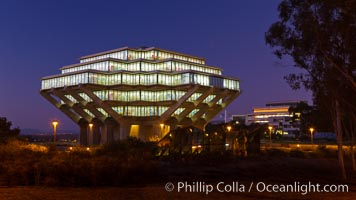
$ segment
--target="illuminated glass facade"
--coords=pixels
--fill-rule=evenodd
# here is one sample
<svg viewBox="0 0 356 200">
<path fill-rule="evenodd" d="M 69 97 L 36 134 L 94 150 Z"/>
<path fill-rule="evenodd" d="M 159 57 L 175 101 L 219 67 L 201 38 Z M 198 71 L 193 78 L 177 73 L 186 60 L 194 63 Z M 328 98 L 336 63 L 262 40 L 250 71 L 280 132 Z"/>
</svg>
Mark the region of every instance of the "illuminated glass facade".
<svg viewBox="0 0 356 200">
<path fill-rule="evenodd" d="M 286 102 L 271 102 L 266 104 L 266 107 L 253 108 L 253 114 L 248 114 L 246 117 L 246 124 L 249 125 L 253 123 L 265 124 L 269 124 L 277 134 L 293 136 L 297 132 L 299 132 L 300 125 L 298 117 L 295 122 L 292 122 L 293 115 L 297 115 L 299 113 L 293 113 L 289 112 L 290 107 L 295 107 L 302 101 L 288 101 Z"/>
<path fill-rule="evenodd" d="M 81 126 L 81 144 L 89 144 L 85 141 L 93 141 L 92 144 L 105 143 L 112 140 L 121 139 L 131 135 L 145 140 L 160 139 L 166 132 L 179 126 L 194 126 L 202 128 L 225 107 L 240 94 L 239 79 L 222 76 L 222 69 L 205 65 L 205 59 L 152 47 L 136 49 L 124 47 L 109 51 L 82 57 L 79 63 L 60 68 L 61 74 L 42 78 L 41 93 L 46 99 Z M 87 124 L 94 123 L 93 130 L 88 130 Z"/>
</svg>

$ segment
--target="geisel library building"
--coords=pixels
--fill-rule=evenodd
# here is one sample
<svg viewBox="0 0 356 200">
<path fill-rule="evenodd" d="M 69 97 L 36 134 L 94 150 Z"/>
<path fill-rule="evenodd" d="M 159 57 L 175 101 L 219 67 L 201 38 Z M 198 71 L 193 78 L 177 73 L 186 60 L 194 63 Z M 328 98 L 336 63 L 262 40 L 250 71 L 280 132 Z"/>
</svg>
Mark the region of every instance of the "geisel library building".
<svg viewBox="0 0 356 200">
<path fill-rule="evenodd" d="M 201 129 L 240 94 L 239 80 L 222 76 L 222 69 L 205 65 L 205 59 L 193 56 L 152 47 L 132 48 L 124 47 L 117 49 L 81 57 L 80 63 L 62 67 L 60 74 L 42 78 L 41 95 L 80 126 L 80 141 L 82 145 L 93 145 L 126 138 L 130 136 L 139 138 L 145 141 L 157 141 L 170 131 L 179 127 L 193 126 Z"/>
</svg>

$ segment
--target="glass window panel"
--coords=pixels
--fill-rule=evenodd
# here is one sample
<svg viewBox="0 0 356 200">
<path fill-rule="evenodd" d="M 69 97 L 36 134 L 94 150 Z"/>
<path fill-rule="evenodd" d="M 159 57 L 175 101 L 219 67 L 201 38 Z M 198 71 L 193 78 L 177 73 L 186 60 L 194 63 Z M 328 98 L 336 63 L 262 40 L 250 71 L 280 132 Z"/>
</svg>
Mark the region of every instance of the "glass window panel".
<svg viewBox="0 0 356 200">
<path fill-rule="evenodd" d="M 89 115 L 94 118 L 95 116 L 95 115 L 91 113 L 88 109 L 84 109 L 85 112 Z"/>
<path fill-rule="evenodd" d="M 158 84 L 167 85 L 171 85 L 172 83 L 172 77 L 170 75 L 162 74 L 158 74 Z"/>
<path fill-rule="evenodd" d="M 173 116 L 177 116 L 185 109 L 183 108 L 179 108 L 171 115 Z"/>
<path fill-rule="evenodd" d="M 143 85 L 150 85 L 157 84 L 157 74 L 140 74 L 140 84 Z"/>
<path fill-rule="evenodd" d="M 200 109 L 195 109 L 191 111 L 188 115 L 188 117 L 193 117 L 199 110 Z"/>
<path fill-rule="evenodd" d="M 167 109 L 168 111 L 168 107 L 159 106 L 158 109 L 158 113 L 157 113 L 160 117 Z"/>
<path fill-rule="evenodd" d="M 90 102 L 92 101 L 92 99 L 84 93 L 79 93 L 78 95 L 82 97 L 85 101 Z"/>
<path fill-rule="evenodd" d="M 112 109 L 120 115 L 124 115 L 124 107 L 123 106 L 119 106 L 117 107 L 112 107 Z"/>
<path fill-rule="evenodd" d="M 106 117 L 108 117 L 109 116 L 107 112 L 101 108 L 98 108 L 96 109 Z"/>
<path fill-rule="evenodd" d="M 189 73 L 186 73 L 181 75 L 181 79 L 180 84 L 189 84 L 190 82 L 190 77 Z"/>
</svg>

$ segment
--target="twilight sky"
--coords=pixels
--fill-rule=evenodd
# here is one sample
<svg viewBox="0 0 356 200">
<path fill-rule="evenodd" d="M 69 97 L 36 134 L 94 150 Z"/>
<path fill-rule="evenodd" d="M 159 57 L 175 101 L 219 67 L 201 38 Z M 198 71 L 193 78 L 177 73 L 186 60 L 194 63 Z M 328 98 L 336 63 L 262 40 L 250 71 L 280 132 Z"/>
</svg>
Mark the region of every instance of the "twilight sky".
<svg viewBox="0 0 356 200">
<path fill-rule="evenodd" d="M 76 125 L 52 105 L 39 95 L 41 77 L 60 73 L 59 68 L 63 66 L 79 62 L 79 57 L 90 54 L 126 46 L 132 47 L 153 46 L 206 58 L 206 64 L 223 68 L 223 74 L 240 78 L 242 93 L 227 109 L 228 113 L 237 114 L 246 114 L 252 112 L 253 107 L 262 106 L 269 101 L 292 100 L 306 100 L 311 104 L 311 94 L 303 90 L 299 91 L 292 91 L 283 78 L 287 74 L 296 71 L 291 66 L 293 62 L 286 60 L 280 61 L 272 54 L 272 50 L 265 45 L 264 34 L 270 25 L 277 20 L 277 6 L 280 1 L 274 0 L 265 1 L 257 0 L 242 1 L 230 0 L 138 0 L 134 1 L 108 0 L 93 1 L 87 0 L 31 0 L 1 0 L 0 6 L 0 116 L 6 117 L 21 128 L 33 128 L 47 130 L 51 128 L 50 123 L 51 119 L 60 119 L 59 129 L 77 129 Z"/>
</svg>

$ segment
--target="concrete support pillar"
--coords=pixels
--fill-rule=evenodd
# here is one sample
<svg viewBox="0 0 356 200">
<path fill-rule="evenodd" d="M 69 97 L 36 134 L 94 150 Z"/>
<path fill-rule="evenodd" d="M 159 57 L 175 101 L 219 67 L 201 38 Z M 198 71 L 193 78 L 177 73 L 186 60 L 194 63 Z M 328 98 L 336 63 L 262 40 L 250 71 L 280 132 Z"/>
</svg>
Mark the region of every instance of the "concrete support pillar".
<svg viewBox="0 0 356 200">
<path fill-rule="evenodd" d="M 101 127 L 99 123 L 95 123 L 93 127 L 93 132 L 92 130 L 93 134 L 93 139 L 92 137 L 93 143 L 91 144 L 96 145 L 100 144 L 100 134 L 101 136 L 100 131 Z"/>
<path fill-rule="evenodd" d="M 108 134 L 108 128 L 107 123 L 103 123 L 105 124 L 101 127 L 101 131 L 100 144 L 104 144 L 108 143 L 108 136 L 107 138 Z"/>
<path fill-rule="evenodd" d="M 157 137 L 160 137 L 160 134 L 158 125 L 154 126 L 155 125 L 140 125 L 139 139 L 140 139 L 144 141 L 148 141 Z"/>
<path fill-rule="evenodd" d="M 87 134 L 88 132 L 87 137 L 87 145 L 93 145 L 93 128 L 94 130 L 93 126 L 91 129 L 88 125 L 87 128 Z"/>
<path fill-rule="evenodd" d="M 110 135 L 111 137 L 109 139 L 111 138 L 113 142 L 114 141 L 120 140 L 120 136 L 121 124 L 116 124 L 118 123 L 114 122 L 114 125 L 112 129 L 112 134 Z"/>
<path fill-rule="evenodd" d="M 125 140 L 128 136 L 129 138 L 130 128 L 130 124 L 126 123 L 121 123 L 120 126 L 120 135 L 119 139 L 121 140 Z M 115 136 L 114 139 L 116 139 Z"/>
<path fill-rule="evenodd" d="M 80 144 L 85 146 L 88 145 L 88 123 L 86 122 L 81 122 L 79 123 L 80 129 Z"/>
<path fill-rule="evenodd" d="M 169 125 L 170 127 L 170 131 L 175 130 L 176 130 L 178 126 L 176 125 L 178 124 L 174 123 Z"/>
<path fill-rule="evenodd" d="M 101 138 L 102 143 L 109 143 L 115 141 L 114 136 L 115 130 L 117 133 L 118 125 L 112 118 L 108 118 L 110 119 L 105 120 L 104 127 L 101 134 L 102 136 L 102 140 Z"/>
<path fill-rule="evenodd" d="M 107 130 L 107 142 L 109 143 L 115 141 L 114 138 L 114 127 L 110 122 L 106 124 Z"/>
<path fill-rule="evenodd" d="M 99 145 L 101 140 L 101 132 L 103 125 L 103 123 L 96 118 L 94 118 L 90 123 L 86 123 L 87 135 L 87 144 L 90 145 Z"/>
</svg>

